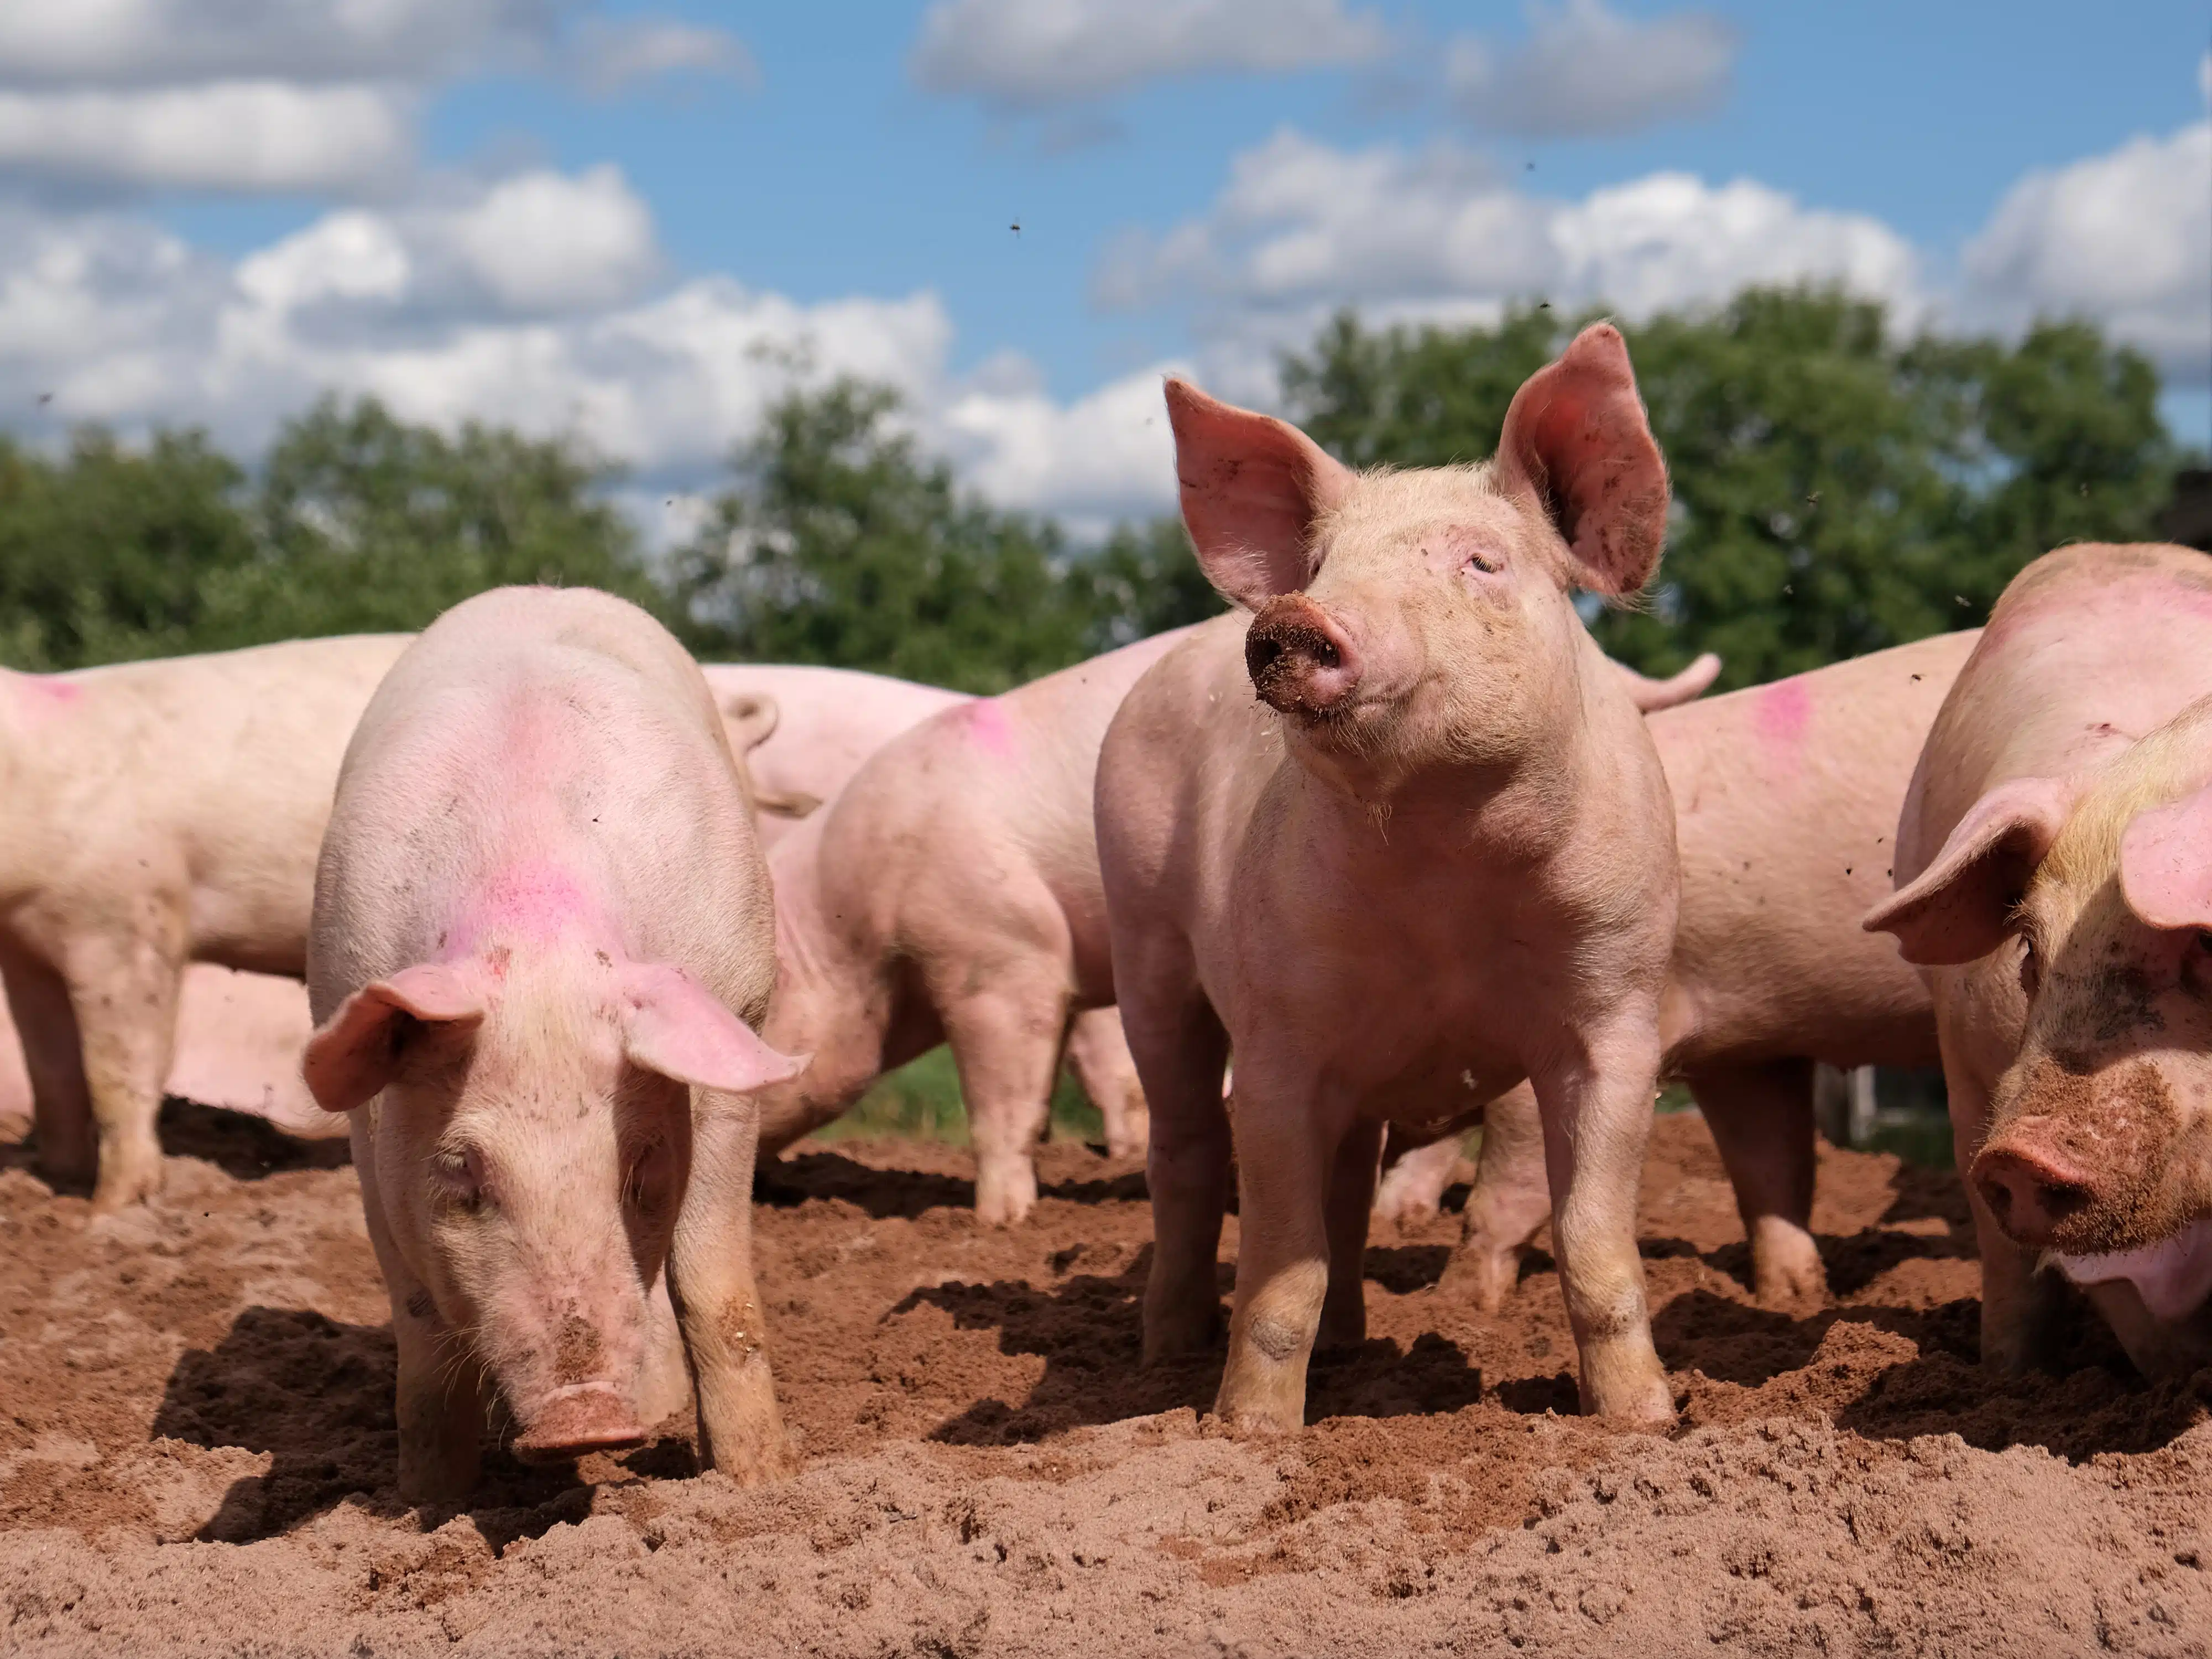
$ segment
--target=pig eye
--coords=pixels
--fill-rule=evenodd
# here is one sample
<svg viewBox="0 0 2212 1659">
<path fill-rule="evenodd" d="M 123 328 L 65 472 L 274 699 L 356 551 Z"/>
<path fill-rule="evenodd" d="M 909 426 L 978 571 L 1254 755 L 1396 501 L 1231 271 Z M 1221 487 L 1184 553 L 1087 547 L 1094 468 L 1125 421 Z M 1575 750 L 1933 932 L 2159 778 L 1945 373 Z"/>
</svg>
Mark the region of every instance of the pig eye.
<svg viewBox="0 0 2212 1659">
<path fill-rule="evenodd" d="M 430 1158 L 430 1173 L 435 1197 L 444 1204 L 474 1214 L 489 1202 L 480 1158 L 475 1152 L 441 1151 Z"/>
<path fill-rule="evenodd" d="M 1489 574 L 1498 574 L 1502 569 L 1502 563 L 1488 555 L 1480 551 L 1468 553 L 1463 565 L 1462 569 Z"/>
</svg>

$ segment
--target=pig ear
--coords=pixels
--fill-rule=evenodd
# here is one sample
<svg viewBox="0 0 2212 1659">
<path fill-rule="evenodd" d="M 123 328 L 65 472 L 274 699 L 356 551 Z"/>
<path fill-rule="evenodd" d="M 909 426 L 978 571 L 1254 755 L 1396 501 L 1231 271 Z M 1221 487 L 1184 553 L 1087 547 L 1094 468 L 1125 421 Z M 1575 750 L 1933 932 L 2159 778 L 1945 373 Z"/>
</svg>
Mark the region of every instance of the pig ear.
<svg viewBox="0 0 2212 1659">
<path fill-rule="evenodd" d="M 1236 603 L 1255 611 L 1272 598 L 1305 587 L 1315 572 L 1311 532 L 1315 519 L 1342 503 L 1354 475 L 1300 431 L 1285 422 L 1218 402 L 1182 380 L 1170 378 L 1164 390 L 1175 446 L 1182 514 L 1203 571 L 1214 588 Z"/>
<path fill-rule="evenodd" d="M 1496 461 L 1500 483 L 1510 492 L 1532 496 L 1567 544 L 1579 566 L 1576 583 L 1603 594 L 1625 595 L 1642 587 L 1657 568 L 1666 526 L 1669 489 L 1664 464 L 1649 426 L 1621 335 L 1611 325 L 1599 323 L 1583 331 L 1558 360 L 1536 373 L 1516 392 L 1506 415 Z"/>
<path fill-rule="evenodd" d="M 396 1068 L 404 1018 L 439 1024 L 475 1025 L 486 1012 L 481 992 L 470 975 L 453 965 L 425 963 L 371 983 L 348 997 L 331 1020 L 313 1034 L 303 1053 L 302 1076 L 313 1097 L 326 1111 L 341 1114 L 365 1103 L 387 1086 Z"/>
<path fill-rule="evenodd" d="M 2212 786 L 2174 803 L 2140 813 L 2125 830 L 2120 847 L 2120 878 L 2123 895 L 2130 910 L 2148 926 L 2158 928 L 2212 927 Z"/>
<path fill-rule="evenodd" d="M 790 1059 L 775 1051 L 723 1004 L 680 971 L 659 964 L 628 968 L 623 977 L 625 1053 L 633 1064 L 680 1083 L 732 1093 L 751 1092 L 798 1077 L 811 1056 Z"/>
<path fill-rule="evenodd" d="M 1919 877 L 1868 914 L 1861 924 L 1866 931 L 1894 933 L 1905 960 L 1928 966 L 1972 962 L 1997 947 L 2012 931 L 2012 915 L 2033 875 L 2071 812 L 2078 792 L 2066 778 L 2028 777 L 2011 780 L 1986 793 L 1957 824 L 1934 861 Z"/>
</svg>

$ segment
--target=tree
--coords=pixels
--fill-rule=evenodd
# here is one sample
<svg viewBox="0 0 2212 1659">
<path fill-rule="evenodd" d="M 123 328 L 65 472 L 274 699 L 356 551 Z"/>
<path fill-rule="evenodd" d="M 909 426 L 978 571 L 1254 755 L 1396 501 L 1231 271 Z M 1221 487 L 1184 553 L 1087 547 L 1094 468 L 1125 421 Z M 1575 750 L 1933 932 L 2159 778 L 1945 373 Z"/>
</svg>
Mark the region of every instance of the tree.
<svg viewBox="0 0 2212 1659">
<path fill-rule="evenodd" d="M 762 434 L 734 457 L 735 486 L 718 498 L 708 526 L 675 556 L 672 580 L 683 623 L 701 654 L 854 667 L 976 692 L 999 691 L 1085 655 L 1089 621 L 1064 576 L 1065 546 L 1051 524 L 996 509 L 955 489 L 949 466 L 920 459 L 911 437 L 893 428 L 900 402 L 891 389 L 842 379 L 817 392 L 793 392 L 770 408 Z"/>
<path fill-rule="evenodd" d="M 660 612 L 666 602 L 652 580 L 630 523 L 601 492 L 617 475 L 560 440 L 545 441 L 471 422 L 451 438 L 434 428 L 400 422 L 373 398 L 343 408 L 328 398 L 280 430 L 251 505 L 256 556 L 211 577 L 202 645 L 211 648 L 334 633 L 417 630 L 459 600 L 490 587 L 520 582 L 602 587 Z"/>
<path fill-rule="evenodd" d="M 0 438 L 0 662 L 21 669 L 50 671 L 194 648 L 206 623 L 208 585 L 252 556 L 250 527 L 235 499 L 242 473 L 197 432 L 159 434 L 142 453 L 129 452 L 102 431 L 77 432 L 62 459 L 47 460 Z"/>
<path fill-rule="evenodd" d="M 1981 620 L 2013 573 L 2063 539 L 2142 538 L 2170 492 L 2176 455 L 2155 415 L 2156 375 L 2147 361 L 2078 324 L 2039 325 L 2017 345 L 1928 337 L 1897 342 L 1881 307 L 1826 290 L 1749 290 L 1714 314 L 1663 314 L 1626 331 L 1642 390 L 1674 483 L 1674 509 L 1664 566 L 1644 603 L 1598 614 L 1592 627 L 1609 651 L 1649 672 L 1670 672 L 1705 648 L 1723 655 L 1725 685 L 1751 684 Z M 1325 330 L 1310 355 L 1285 361 L 1283 386 L 1294 412 L 1324 446 L 1356 464 L 1437 465 L 1490 453 L 1513 390 L 1588 319 L 1521 308 L 1492 329 L 1366 331 L 1347 315 Z"/>
<path fill-rule="evenodd" d="M 1201 621 L 1224 611 L 1228 605 L 1212 587 L 1197 562 L 1181 518 L 1170 516 L 1117 527 L 1101 549 L 1070 562 L 1066 577 L 1086 621 L 1085 653 L 1097 654 L 1171 629 Z"/>
</svg>

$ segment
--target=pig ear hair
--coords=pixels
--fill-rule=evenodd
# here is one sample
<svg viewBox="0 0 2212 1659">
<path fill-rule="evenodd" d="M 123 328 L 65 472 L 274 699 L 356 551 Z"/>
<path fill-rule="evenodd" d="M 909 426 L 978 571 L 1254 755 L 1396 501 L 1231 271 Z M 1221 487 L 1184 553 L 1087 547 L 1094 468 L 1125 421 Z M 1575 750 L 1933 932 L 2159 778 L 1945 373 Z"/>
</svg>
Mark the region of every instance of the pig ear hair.
<svg viewBox="0 0 2212 1659">
<path fill-rule="evenodd" d="M 396 1067 L 405 1018 L 434 1024 L 474 1026 L 486 1013 L 483 995 L 469 975 L 451 965 L 426 963 L 411 967 L 390 978 L 372 982 L 347 998 L 336 1014 L 311 1036 L 302 1056 L 302 1076 L 311 1093 L 325 1111 L 348 1112 L 372 1099 L 389 1084 Z"/>
<path fill-rule="evenodd" d="M 2072 811 L 2078 791 L 2069 779 L 2026 776 L 2011 780 L 1988 792 L 1958 823 L 1934 861 L 1920 876 L 1867 915 L 1861 924 L 1866 931 L 1893 933 L 1904 959 L 1925 966 L 1972 962 L 1996 948 L 2013 930 L 2012 916 L 2032 878 Z"/>
<path fill-rule="evenodd" d="M 1580 568 L 1576 582 L 1601 594 L 1626 595 L 1641 589 L 1657 568 L 1666 527 L 1669 494 L 1665 465 L 1650 428 L 1622 337 L 1610 324 L 1597 324 L 1583 330 L 1557 360 L 1532 375 L 1516 392 L 1507 411 L 1496 459 L 1499 480 L 1510 492 L 1531 496 L 1565 541 Z"/>
<path fill-rule="evenodd" d="M 1315 574 L 1311 531 L 1315 519 L 1340 505 L 1352 485 L 1353 473 L 1296 428 L 1280 420 L 1219 402 L 1181 379 L 1170 378 L 1165 383 L 1166 404 L 1176 445 L 1176 463 L 1184 520 L 1203 571 L 1215 589 L 1239 605 L 1255 610 L 1273 598 L 1304 588 Z"/>
<path fill-rule="evenodd" d="M 2157 928 L 2212 927 L 2212 785 L 2174 803 L 2139 813 L 2123 834 L 2120 850 L 2120 877 L 2123 896 L 2130 910 L 2148 926 Z"/>
<path fill-rule="evenodd" d="M 632 1063 L 678 1082 L 724 1092 L 745 1094 L 796 1078 L 811 1056 L 789 1058 L 775 1051 L 728 1008 L 678 969 L 661 965 L 633 965 L 625 970 L 622 984 L 625 1054 Z"/>
</svg>

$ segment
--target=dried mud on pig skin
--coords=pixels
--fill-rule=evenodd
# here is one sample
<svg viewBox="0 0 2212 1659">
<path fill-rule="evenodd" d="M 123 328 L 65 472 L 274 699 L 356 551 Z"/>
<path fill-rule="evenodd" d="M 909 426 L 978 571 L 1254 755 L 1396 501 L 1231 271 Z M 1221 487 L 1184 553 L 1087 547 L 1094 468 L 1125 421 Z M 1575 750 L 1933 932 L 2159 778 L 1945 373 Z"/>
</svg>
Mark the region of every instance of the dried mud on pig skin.
<svg viewBox="0 0 2212 1659">
<path fill-rule="evenodd" d="M 2087 1332 L 2063 1376 L 1995 1386 L 1974 1369 L 1978 1273 L 1956 1179 L 1869 1155 L 1825 1152 L 1815 1222 L 1838 1304 L 1779 1312 L 1754 1306 L 1731 1190 L 1694 1115 L 1656 1121 L 1641 1220 L 1656 1338 L 1684 1409 L 1672 1437 L 1611 1431 L 1574 1417 L 1571 1342 L 1549 1259 L 1535 1255 L 1503 1315 L 1486 1319 L 1436 1291 L 1458 1216 L 1378 1235 L 1368 1261 L 1369 1341 L 1314 1367 L 1310 1428 L 1280 1441 L 1231 1441 L 1202 1420 L 1219 1361 L 1139 1371 L 1139 1310 L 1151 1238 L 1140 1165 L 1048 1146 L 1030 1227 L 979 1230 L 963 1151 L 921 1142 L 809 1143 L 761 1174 L 757 1246 L 780 1395 L 805 1455 L 797 1480 L 750 1492 L 693 1468 L 681 1437 L 569 1468 L 530 1469 L 497 1453 L 468 1511 L 406 1511 L 395 1500 L 389 1309 L 364 1237 L 352 1171 L 211 1113 L 171 1110 L 165 1194 L 155 1209 L 91 1224 L 82 1200 L 52 1195 L 17 1147 L 0 1148 L 0 1647 L 11 1654 L 944 1654 L 1557 1652 L 2203 1653 L 2212 1638 L 2212 1437 L 2197 1383 L 2144 1388 Z"/>
</svg>

